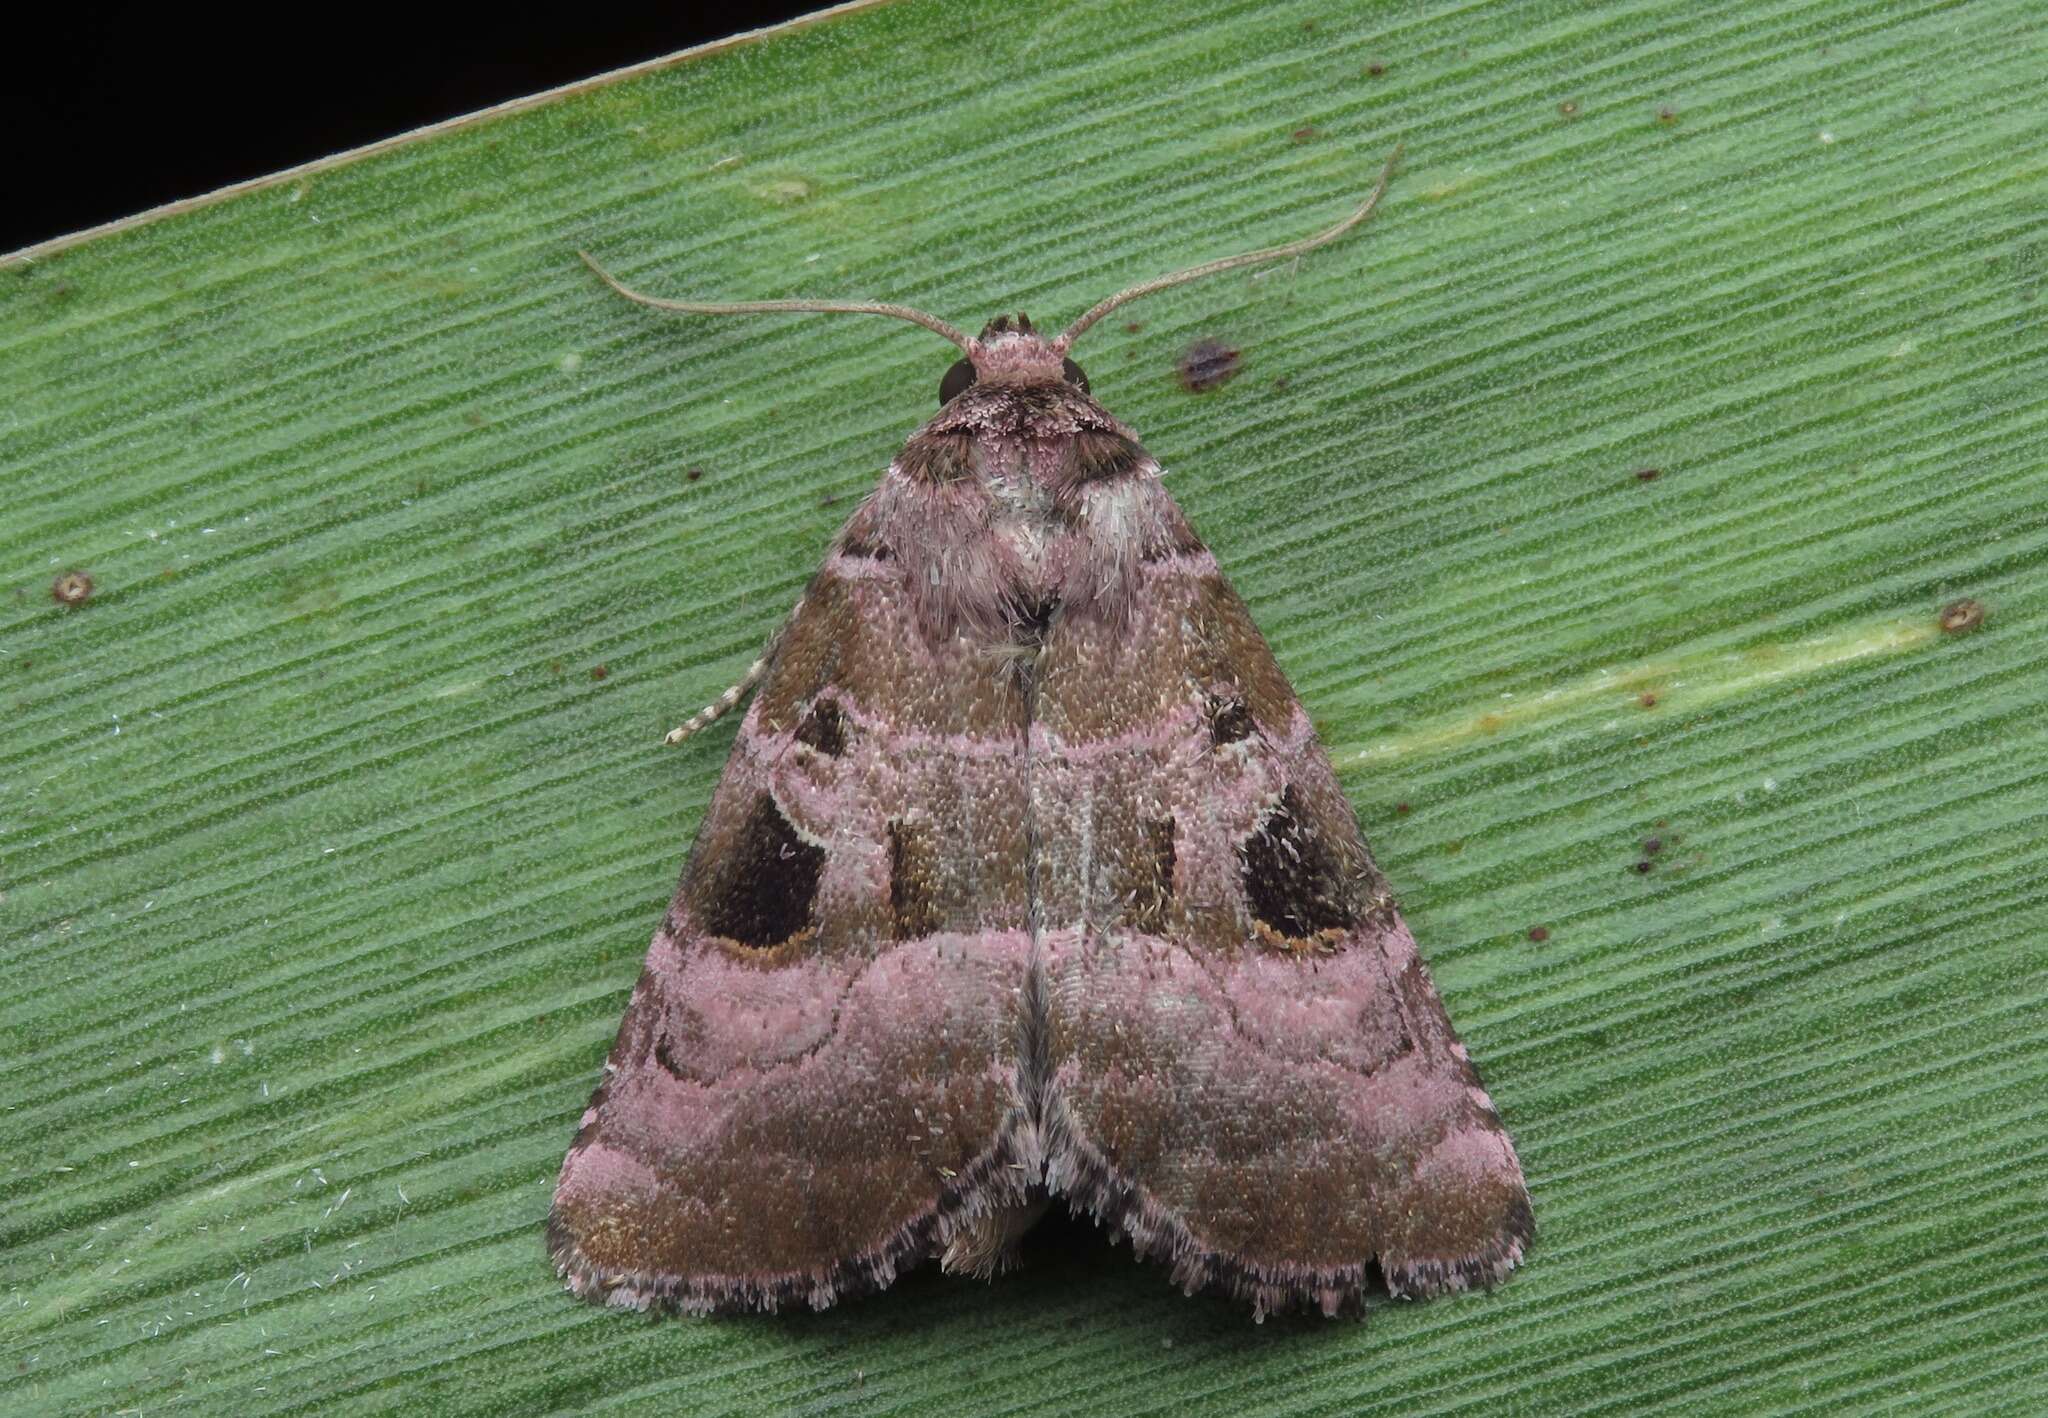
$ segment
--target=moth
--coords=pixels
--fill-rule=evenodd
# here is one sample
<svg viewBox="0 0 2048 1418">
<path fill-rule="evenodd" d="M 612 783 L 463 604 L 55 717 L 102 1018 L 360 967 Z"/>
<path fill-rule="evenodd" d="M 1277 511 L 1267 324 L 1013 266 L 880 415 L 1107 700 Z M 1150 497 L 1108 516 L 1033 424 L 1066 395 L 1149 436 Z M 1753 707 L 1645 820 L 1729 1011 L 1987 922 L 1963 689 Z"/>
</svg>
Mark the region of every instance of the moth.
<svg viewBox="0 0 2048 1418">
<path fill-rule="evenodd" d="M 1317 236 L 1196 266 L 1113 294 L 1052 338 L 1021 315 L 995 319 L 975 338 L 907 306 L 817 299 L 714 303 L 649 298 L 590 266 L 628 299 L 683 314 L 854 311 L 913 321 L 959 346 L 934 415 L 910 436 L 744 679 L 669 738 L 696 732 L 755 692 L 558 1180 L 547 1235 L 552 1258 L 573 1293 L 612 1305 L 703 1313 L 831 1306 L 936 1256 L 945 1270 L 989 1277 L 1014 1261 L 1019 1238 L 1053 1200 L 1092 1217 L 1191 1292 L 1214 1288 L 1266 1312 L 1356 1309 L 1370 1285 L 1415 1298 L 1500 1282 L 1533 1239 L 1533 1216 L 1515 1149 L 1448 1017 L 1306 713 L 1240 598 L 1162 484 L 1160 464 L 1094 396 L 1071 351 L 1078 337 L 1128 300 L 1203 276 L 1303 255 L 1363 223 L 1387 188 L 1398 151 L 1362 206 Z"/>
</svg>

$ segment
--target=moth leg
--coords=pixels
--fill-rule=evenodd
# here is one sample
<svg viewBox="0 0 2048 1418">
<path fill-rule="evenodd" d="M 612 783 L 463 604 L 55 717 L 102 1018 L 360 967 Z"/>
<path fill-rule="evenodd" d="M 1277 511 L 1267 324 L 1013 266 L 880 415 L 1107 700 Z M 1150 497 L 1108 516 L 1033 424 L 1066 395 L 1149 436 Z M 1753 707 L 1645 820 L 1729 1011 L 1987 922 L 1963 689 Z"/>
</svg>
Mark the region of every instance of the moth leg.
<svg viewBox="0 0 2048 1418">
<path fill-rule="evenodd" d="M 664 744 L 676 745 L 715 722 L 736 707 L 759 682 L 765 673 L 767 659 L 765 655 L 752 663 L 742 677 L 715 700 L 665 735 Z"/>
<path fill-rule="evenodd" d="M 804 609 L 805 599 L 800 595 L 790 613 L 762 653 L 749 667 L 738 681 L 731 686 L 715 700 L 665 735 L 664 743 L 672 746 L 680 743 L 712 724 L 736 707 L 761 680 L 789 626 Z"/>
</svg>

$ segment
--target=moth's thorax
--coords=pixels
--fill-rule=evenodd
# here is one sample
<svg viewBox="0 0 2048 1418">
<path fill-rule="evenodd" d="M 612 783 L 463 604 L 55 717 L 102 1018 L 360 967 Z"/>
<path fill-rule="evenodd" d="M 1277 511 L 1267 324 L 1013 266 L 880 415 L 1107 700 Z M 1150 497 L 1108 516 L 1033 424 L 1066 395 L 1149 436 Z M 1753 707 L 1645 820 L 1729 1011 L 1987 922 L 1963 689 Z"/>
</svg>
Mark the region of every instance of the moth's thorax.
<svg viewBox="0 0 2048 1418">
<path fill-rule="evenodd" d="M 1056 362 L 1049 374 L 1042 368 L 985 375 L 946 404 L 919 431 L 919 436 L 960 435 L 982 442 L 1003 439 L 1038 441 L 1064 439 L 1083 432 L 1111 432 L 1129 436 L 1129 431 L 1086 391 L 1064 378 Z"/>
<path fill-rule="evenodd" d="M 992 325 L 976 343 L 975 378 L 906 441 L 877 490 L 841 534 L 841 551 L 860 563 L 848 573 L 893 580 L 915 608 L 914 622 L 934 645 L 961 633 L 1005 649 L 1035 643 L 1056 618 L 1084 617 L 1123 624 L 1139 604 L 1146 567 L 1164 558 L 1208 555 L 1159 483 L 1160 467 L 1122 424 L 1088 393 L 1078 372 L 1048 340 Z"/>
<path fill-rule="evenodd" d="M 1047 539 L 1059 516 L 1047 481 L 1041 474 L 1049 451 L 1047 441 L 1000 437 L 983 440 L 971 458 L 990 500 L 990 533 L 1007 554 L 1007 559 L 1026 586 L 1034 587 L 1043 580 Z"/>
</svg>

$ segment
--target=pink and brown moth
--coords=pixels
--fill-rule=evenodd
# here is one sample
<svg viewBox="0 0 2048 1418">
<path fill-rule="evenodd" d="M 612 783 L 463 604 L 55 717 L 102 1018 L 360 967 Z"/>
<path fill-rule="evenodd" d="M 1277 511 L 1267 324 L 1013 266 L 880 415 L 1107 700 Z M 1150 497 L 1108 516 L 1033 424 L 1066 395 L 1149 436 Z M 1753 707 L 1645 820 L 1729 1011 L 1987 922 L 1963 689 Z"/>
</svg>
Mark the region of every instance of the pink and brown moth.
<svg viewBox="0 0 2048 1418">
<path fill-rule="evenodd" d="M 1443 1007 L 1302 706 L 1240 599 L 1161 482 L 1161 466 L 1099 402 L 1069 352 L 1079 334 L 1127 300 L 1201 275 L 1300 255 L 1362 223 L 1387 186 L 1392 160 L 1368 200 L 1337 226 L 1299 242 L 1213 262 L 1117 293 L 1051 339 L 1022 316 L 994 320 L 975 338 L 905 306 L 801 300 L 711 304 L 628 297 L 686 314 L 848 310 L 907 318 L 964 351 L 942 380 L 940 411 L 910 437 L 744 680 L 669 738 L 683 738 L 756 692 L 562 1169 L 547 1234 L 553 1260 L 575 1294 L 617 1306 L 720 1312 L 831 1306 L 936 1255 L 947 1271 L 994 1275 L 1050 1201 L 1060 1200 L 1164 1263 L 1185 1290 L 1218 1289 L 1268 1311 L 1354 1309 L 1372 1281 L 1411 1298 L 1500 1282 L 1531 1242 L 1533 1217 L 1514 1147 Z"/>
</svg>

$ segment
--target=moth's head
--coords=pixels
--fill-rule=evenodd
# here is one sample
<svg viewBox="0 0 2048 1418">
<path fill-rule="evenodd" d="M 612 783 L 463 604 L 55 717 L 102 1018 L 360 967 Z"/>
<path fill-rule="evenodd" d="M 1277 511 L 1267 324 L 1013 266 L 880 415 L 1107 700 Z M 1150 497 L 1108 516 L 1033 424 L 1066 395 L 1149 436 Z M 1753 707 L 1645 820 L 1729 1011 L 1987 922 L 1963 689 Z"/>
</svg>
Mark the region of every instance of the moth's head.
<svg viewBox="0 0 2048 1418">
<path fill-rule="evenodd" d="M 1009 384 L 1066 383 L 1086 393 L 1090 388 L 1084 371 L 1065 351 L 1066 342 L 1036 333 L 1028 317 L 1021 312 L 1014 317 L 998 316 L 986 325 L 979 336 L 965 345 L 965 357 L 951 365 L 940 384 L 940 404 L 949 403 L 970 387 L 982 382 L 1000 382 Z"/>
</svg>

